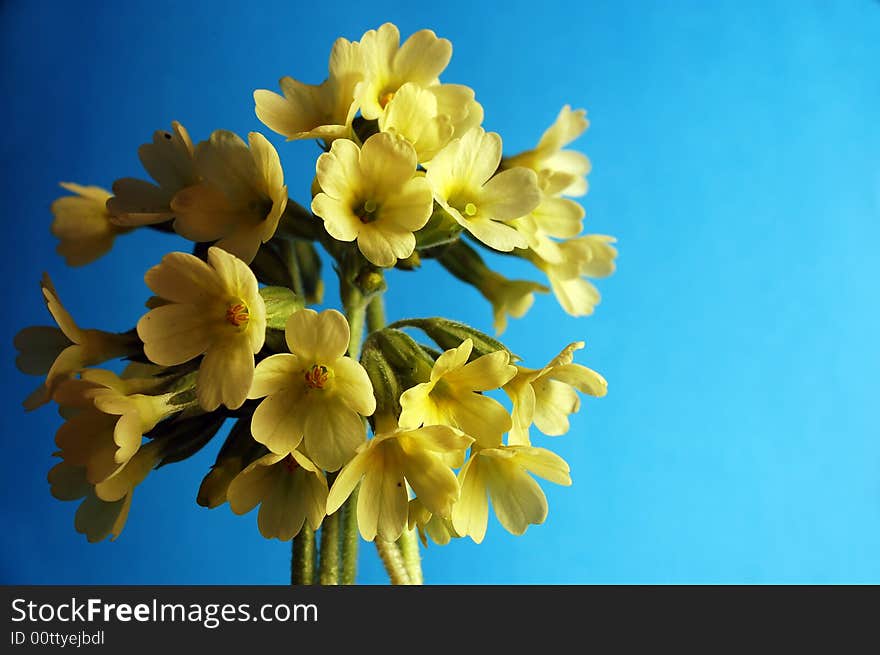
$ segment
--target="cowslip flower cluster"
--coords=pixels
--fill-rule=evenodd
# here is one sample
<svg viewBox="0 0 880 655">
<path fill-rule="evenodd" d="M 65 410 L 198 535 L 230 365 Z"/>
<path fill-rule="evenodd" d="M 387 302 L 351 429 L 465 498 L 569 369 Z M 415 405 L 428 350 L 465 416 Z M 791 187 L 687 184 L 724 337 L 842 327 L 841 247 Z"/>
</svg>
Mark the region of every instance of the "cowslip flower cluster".
<svg viewBox="0 0 880 655">
<path fill-rule="evenodd" d="M 489 301 L 496 335 L 534 306 L 534 294 L 553 291 L 564 311 L 576 317 L 592 313 L 600 297 L 591 279 L 611 275 L 616 261 L 613 237 L 583 232 L 584 209 L 575 199 L 586 194 L 590 161 L 567 146 L 589 126 L 585 112 L 565 106 L 531 151 L 505 156 L 501 136 L 482 127 L 484 111 L 472 88 L 440 80 L 452 56 L 451 42 L 423 29 L 401 42 L 398 29 L 389 22 L 353 41 L 341 38 L 332 46 L 327 79 L 316 85 L 282 77 L 280 91 L 254 91 L 255 115 L 268 129 L 290 140 L 316 139 L 321 148 L 313 178 L 295 187 L 312 195 L 304 206 L 290 197 L 278 152 L 266 136 L 253 130 L 245 139 L 221 129 L 196 144 L 180 122 L 158 131 L 137 152 L 149 179 L 125 178 L 114 181 L 111 191 L 64 182 L 68 194 L 51 205 L 59 253 L 70 266 L 82 266 L 110 252 L 116 238 L 142 229 L 162 230 L 191 243 L 159 257 L 143 277 L 151 295 L 134 327 L 119 333 L 78 326 L 47 275 L 40 284 L 54 326 L 25 327 L 15 338 L 20 371 L 45 378 L 23 404 L 30 411 L 54 400 L 64 421 L 55 436 L 57 462 L 47 475 L 54 497 L 79 501 L 74 527 L 91 541 L 120 537 L 137 487 L 160 466 L 186 460 L 222 434 L 226 436 L 196 494 L 199 505 L 245 514 L 257 508 L 257 528 L 265 538 L 293 541 L 292 583 L 353 584 L 359 536 L 375 543 L 392 583 L 421 583 L 419 544 L 485 540 L 491 509 L 502 527 L 516 536 L 548 518 L 548 501 L 537 479 L 570 486 L 570 465 L 549 449 L 531 443 L 536 431 L 553 438 L 565 434 L 583 395 L 601 398 L 608 388 L 602 375 L 573 361 L 583 342 L 573 342 L 544 366 L 529 368 L 503 343 L 470 325 L 439 317 L 405 319 L 384 325 L 385 270 L 415 271 L 430 257 Z M 506 253 L 536 266 L 548 283 L 509 279 L 486 264 L 478 250 Z M 342 310 L 323 308 L 323 260 L 330 260 L 338 278 Z"/>
</svg>

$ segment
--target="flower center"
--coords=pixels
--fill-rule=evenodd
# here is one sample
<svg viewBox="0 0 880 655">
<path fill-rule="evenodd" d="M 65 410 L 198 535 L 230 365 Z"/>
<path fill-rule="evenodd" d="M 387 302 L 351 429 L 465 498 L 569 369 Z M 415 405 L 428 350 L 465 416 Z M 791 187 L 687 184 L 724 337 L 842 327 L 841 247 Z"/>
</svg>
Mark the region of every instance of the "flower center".
<svg viewBox="0 0 880 655">
<path fill-rule="evenodd" d="M 373 199 L 368 199 L 363 202 L 354 212 L 362 224 L 365 224 L 373 222 L 378 219 L 377 212 L 379 208 L 378 204 Z"/>
<path fill-rule="evenodd" d="M 385 109 L 386 107 L 395 96 L 395 91 L 387 91 L 379 95 L 379 103 L 382 109 Z"/>
<path fill-rule="evenodd" d="M 464 214 L 471 217 L 477 214 L 477 208 L 475 204 L 471 202 L 467 202 L 464 207 Z"/>
<path fill-rule="evenodd" d="M 225 318 L 228 323 L 239 328 L 246 327 L 249 321 L 249 311 L 247 306 L 243 301 L 240 300 L 229 303 L 226 310 Z"/>
<path fill-rule="evenodd" d="M 286 458 L 282 460 L 286 468 L 289 473 L 293 473 L 299 466 L 299 465 L 295 459 L 292 454 L 288 454 Z"/>
<path fill-rule="evenodd" d="M 332 371 L 325 366 L 316 364 L 305 372 L 304 377 L 307 386 L 312 389 L 323 389 L 332 376 Z"/>
</svg>

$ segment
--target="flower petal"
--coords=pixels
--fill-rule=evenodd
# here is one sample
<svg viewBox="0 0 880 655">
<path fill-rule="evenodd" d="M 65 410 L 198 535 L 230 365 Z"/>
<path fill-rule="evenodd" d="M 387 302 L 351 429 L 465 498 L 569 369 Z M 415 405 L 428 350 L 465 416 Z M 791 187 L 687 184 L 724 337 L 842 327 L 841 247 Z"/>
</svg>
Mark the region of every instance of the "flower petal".
<svg viewBox="0 0 880 655">
<path fill-rule="evenodd" d="M 283 388 L 267 396 L 258 406 L 253 415 L 251 430 L 255 440 L 265 445 L 271 451 L 280 455 L 286 455 L 298 447 L 303 438 L 303 431 L 305 419 L 303 386 L 298 385 Z"/>
<path fill-rule="evenodd" d="M 349 408 L 364 416 L 372 415 L 376 407 L 376 401 L 370 379 L 364 367 L 358 362 L 348 357 L 344 357 L 337 360 L 332 366 L 334 375 L 333 384 L 333 391 Z"/>
<path fill-rule="evenodd" d="M 242 405 L 246 399 L 254 376 L 254 358 L 249 344 L 245 338 L 233 337 L 215 340 L 208 349 L 201 363 L 197 378 L 196 389 L 200 406 L 207 411 L 213 411 L 223 404 L 230 409 L 236 409 Z"/>
<path fill-rule="evenodd" d="M 480 455 L 472 455 L 458 474 L 461 491 L 460 497 L 453 509 L 452 520 L 455 531 L 462 536 L 470 536 L 475 543 L 481 543 L 485 536 L 488 520 L 488 504 L 485 472 L 483 468 Z"/>
</svg>

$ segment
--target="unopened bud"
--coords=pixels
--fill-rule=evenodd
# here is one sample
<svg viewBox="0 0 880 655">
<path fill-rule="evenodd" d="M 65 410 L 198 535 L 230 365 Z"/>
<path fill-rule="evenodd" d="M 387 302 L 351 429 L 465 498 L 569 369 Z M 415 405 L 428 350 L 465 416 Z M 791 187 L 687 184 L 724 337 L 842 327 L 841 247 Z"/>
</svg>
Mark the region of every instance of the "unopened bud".
<svg viewBox="0 0 880 655">
<path fill-rule="evenodd" d="M 458 347 L 467 339 L 471 339 L 473 343 L 473 348 L 470 360 L 501 350 L 505 350 L 510 353 L 511 361 L 518 361 L 520 358 L 509 351 L 503 343 L 466 324 L 442 318 L 428 318 L 424 319 L 406 319 L 393 324 L 388 328 L 412 327 L 422 330 L 442 349 L 447 350 Z"/>
<path fill-rule="evenodd" d="M 258 290 L 264 301 L 266 309 L 266 324 L 268 329 L 284 330 L 290 316 L 304 307 L 304 300 L 288 288 L 279 286 L 269 286 Z"/>
<path fill-rule="evenodd" d="M 447 212 L 437 205 L 435 206 L 434 212 L 424 227 L 423 227 L 415 233 L 417 249 L 429 248 L 455 241 L 459 236 L 463 228 Z"/>
</svg>

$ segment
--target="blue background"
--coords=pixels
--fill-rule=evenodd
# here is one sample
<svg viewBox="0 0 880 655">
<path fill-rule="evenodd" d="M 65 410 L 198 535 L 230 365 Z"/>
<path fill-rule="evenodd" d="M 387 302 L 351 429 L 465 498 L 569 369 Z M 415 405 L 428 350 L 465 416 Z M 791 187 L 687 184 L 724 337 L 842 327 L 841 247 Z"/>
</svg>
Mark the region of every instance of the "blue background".
<svg viewBox="0 0 880 655">
<path fill-rule="evenodd" d="M 313 143 L 287 143 L 261 126 L 253 114 L 252 89 L 271 88 L 286 73 L 312 83 L 324 79 L 330 43 L 340 34 L 352 39 L 390 19 L 406 34 L 427 26 L 454 42 L 454 56 L 443 80 L 470 84 L 486 109 L 486 127 L 503 134 L 507 153 L 530 147 L 564 104 L 587 108 L 593 125 L 578 145 L 594 162 L 586 204 L 589 230 L 620 238 L 619 271 L 599 285 L 605 299 L 592 318 L 566 317 L 551 296 L 541 297 L 525 320 L 513 321 L 504 340 L 530 363 L 541 364 L 573 339 L 588 341 L 578 360 L 606 374 L 611 392 L 602 400 L 587 399 L 566 438 L 540 440 L 571 462 L 575 484 L 570 489 L 545 485 L 551 508 L 546 524 L 514 539 L 492 519 L 485 543 L 430 547 L 424 560 L 427 581 L 451 583 L 784 583 L 880 582 L 880 433 L 877 429 L 877 377 L 880 370 L 877 246 L 880 229 L 880 37 L 880 4 L 867 0 L 832 3 L 803 1 L 506 3 L 504 11 L 476 2 L 396 3 L 204 2 L 53 3 L 10 0 L 0 8 L 3 125 L 2 228 L 5 318 L 0 339 L 3 372 L 0 581 L 10 583 L 286 583 L 290 546 L 260 537 L 254 514 L 237 518 L 225 507 L 209 511 L 195 505 L 196 490 L 220 443 L 183 464 L 163 468 L 138 488 L 127 527 L 118 542 L 89 545 L 72 527 L 75 504 L 52 500 L 45 480 L 59 417 L 49 408 L 25 416 L 18 403 L 37 382 L 14 371 L 11 338 L 20 327 L 49 320 L 36 284 L 47 269 L 81 326 L 124 330 L 140 316 L 147 293 L 141 274 L 168 250 L 183 247 L 176 237 L 151 233 L 120 238 L 112 254 L 83 269 L 66 269 L 47 230 L 61 179 L 108 187 L 119 176 L 142 176 L 135 148 L 177 118 L 198 141 L 217 128 L 264 131 L 279 148 L 293 197 L 305 200 L 317 150 Z M 478 295 L 429 262 L 420 274 L 390 274 L 389 318 L 438 313 L 490 330 L 490 310 Z M 370 546 L 362 548 L 361 582 L 386 579 Z M 530 269 L 494 260 L 510 276 Z"/>
</svg>

